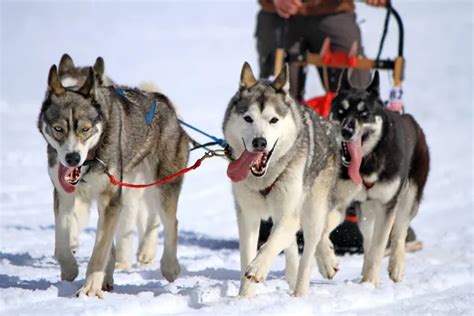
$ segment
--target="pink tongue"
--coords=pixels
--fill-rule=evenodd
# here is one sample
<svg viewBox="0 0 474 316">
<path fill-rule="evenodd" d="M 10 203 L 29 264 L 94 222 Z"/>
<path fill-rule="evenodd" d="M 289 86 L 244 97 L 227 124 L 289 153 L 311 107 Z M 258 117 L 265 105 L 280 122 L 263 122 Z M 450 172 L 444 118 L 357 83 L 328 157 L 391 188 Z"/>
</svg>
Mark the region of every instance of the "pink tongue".
<svg viewBox="0 0 474 316">
<path fill-rule="evenodd" d="M 69 183 L 65 180 L 66 175 L 70 174 L 73 170 L 75 168 L 68 168 L 64 167 L 59 161 L 58 166 L 58 179 L 61 185 L 66 193 L 71 193 L 75 191 L 75 186 Z"/>
<path fill-rule="evenodd" d="M 244 180 L 247 178 L 250 168 L 251 164 L 259 159 L 264 154 L 261 152 L 255 153 L 249 152 L 245 150 L 238 159 L 231 162 L 228 167 L 227 172 L 228 177 L 234 182 L 239 182 Z"/>
<path fill-rule="evenodd" d="M 347 144 L 347 146 L 351 159 L 348 171 L 350 179 L 355 183 L 357 184 L 361 184 L 362 183 L 362 179 L 359 172 L 362 159 L 362 153 L 361 138 L 359 138 L 359 139 Z"/>
</svg>

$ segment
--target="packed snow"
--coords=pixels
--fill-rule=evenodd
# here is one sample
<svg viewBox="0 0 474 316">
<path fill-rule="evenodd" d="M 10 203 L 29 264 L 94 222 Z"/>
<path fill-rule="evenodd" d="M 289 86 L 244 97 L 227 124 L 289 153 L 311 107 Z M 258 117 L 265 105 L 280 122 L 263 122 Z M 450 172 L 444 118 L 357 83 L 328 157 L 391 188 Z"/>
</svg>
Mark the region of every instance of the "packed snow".
<svg viewBox="0 0 474 316">
<path fill-rule="evenodd" d="M 432 157 L 431 171 L 419 214 L 412 224 L 424 245 L 423 251 L 408 254 L 404 282 L 394 284 L 386 274 L 387 258 L 383 260 L 380 288 L 358 284 L 363 256 L 343 256 L 340 261 L 340 270 L 333 281 L 324 280 L 314 268 L 309 296 L 302 298 L 293 298 L 284 279 L 284 258 L 278 257 L 266 282 L 258 286 L 257 298 L 249 300 L 236 298 L 239 285 L 239 260 L 237 227 L 229 181 L 226 177 L 226 161 L 218 158 L 204 161 L 202 167 L 186 176 L 178 210 L 179 226 L 178 256 L 183 269 L 180 277 L 171 285 L 160 276 L 158 259 L 152 266 L 115 273 L 115 289 L 102 300 L 87 297 L 75 298 L 74 294 L 84 281 L 85 271 L 94 243 L 97 211 L 92 209 L 88 227 L 82 232 L 77 256 L 80 267 L 79 278 L 73 282 L 60 282 L 60 269 L 54 258 L 54 227 L 52 186 L 48 177 L 45 142 L 35 126 L 46 86 L 47 70 L 67 51 L 79 65 L 91 64 L 99 54 L 105 58 L 107 73 L 117 82 L 134 86 L 143 81 L 153 81 L 172 99 L 183 119 L 221 137 L 221 122 L 228 101 L 237 88 L 241 65 L 246 59 L 257 69 L 254 35 L 257 1 L 79 2 L 1 1 L 1 7 L 0 193 L 0 314 L 65 315 L 232 314 L 396 314 L 472 314 L 474 310 L 473 248 L 474 240 L 473 201 L 473 4 L 469 1 L 397 1 L 396 5 L 405 23 L 406 37 L 405 54 L 407 59 L 404 101 L 407 110 L 415 115 L 427 135 Z M 358 4 L 357 9 L 367 55 L 375 57 L 385 15 L 385 11 Z M 392 58 L 396 53 L 396 29 L 392 22 L 384 54 Z M 310 74 L 308 96 L 321 94 L 321 87 L 314 70 Z M 389 75 L 382 75 L 385 97 L 390 86 Z M 200 156 L 201 152 L 192 154 L 190 163 Z M 163 251 L 161 236 L 157 256 Z M 190 132 L 196 139 L 207 140 Z"/>
</svg>

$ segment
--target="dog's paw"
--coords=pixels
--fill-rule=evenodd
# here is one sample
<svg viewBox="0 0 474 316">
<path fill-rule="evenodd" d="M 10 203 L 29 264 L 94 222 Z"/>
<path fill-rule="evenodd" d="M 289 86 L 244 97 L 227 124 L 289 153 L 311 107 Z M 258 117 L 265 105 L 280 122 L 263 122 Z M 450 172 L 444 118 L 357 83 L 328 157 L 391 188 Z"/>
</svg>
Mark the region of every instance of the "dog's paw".
<svg viewBox="0 0 474 316">
<path fill-rule="evenodd" d="M 126 271 L 131 270 L 132 266 L 131 262 L 116 262 L 115 265 L 115 269 L 119 270 L 123 270 Z"/>
<path fill-rule="evenodd" d="M 389 264 L 388 270 L 390 278 L 395 282 L 399 282 L 402 281 L 404 274 L 405 268 L 404 264 L 400 262 L 396 262 L 391 260 Z"/>
<path fill-rule="evenodd" d="M 295 297 L 302 297 L 306 296 L 309 292 L 309 287 L 308 287 L 304 289 L 302 288 L 296 288 L 292 295 Z"/>
<path fill-rule="evenodd" d="M 102 284 L 102 290 L 107 292 L 111 292 L 113 290 L 114 280 L 113 275 L 107 275 L 107 273 Z"/>
<path fill-rule="evenodd" d="M 104 277 L 104 273 L 102 272 L 94 272 L 87 276 L 84 285 L 76 292 L 76 296 L 78 297 L 82 295 L 85 295 L 91 297 L 96 297 L 102 299 L 104 298 L 102 289 Z"/>
<path fill-rule="evenodd" d="M 333 249 L 332 243 L 328 240 L 326 243 L 322 243 L 318 246 L 316 254 L 316 260 L 319 272 L 324 278 L 328 279 L 332 279 L 336 274 L 339 270 L 338 266 L 339 266 L 338 260 Z"/>
<path fill-rule="evenodd" d="M 155 256 L 155 252 L 145 251 L 140 251 L 137 256 L 137 260 L 139 265 L 141 266 L 145 266 L 153 264 Z"/>
<path fill-rule="evenodd" d="M 374 275 L 373 273 L 369 273 L 369 274 L 363 276 L 360 283 L 363 284 L 371 284 L 375 287 L 378 287 L 379 285 L 379 280 L 378 276 Z"/>
<path fill-rule="evenodd" d="M 241 279 L 241 284 L 240 286 L 238 298 L 241 299 L 250 299 L 255 297 L 256 295 L 256 284 L 246 279 L 242 280 Z"/>
<path fill-rule="evenodd" d="M 266 278 L 269 269 L 265 263 L 261 258 L 262 257 L 257 256 L 249 265 L 246 270 L 245 275 L 246 278 L 251 281 L 257 283 L 263 282 Z"/>
<path fill-rule="evenodd" d="M 316 256 L 316 259 L 319 271 L 322 276 L 327 279 L 332 279 L 336 275 L 339 270 L 338 260 L 333 252 L 330 253 L 324 256 Z"/>
<path fill-rule="evenodd" d="M 78 275 L 78 266 L 76 261 L 75 260 L 66 264 L 62 264 L 60 265 L 61 269 L 61 280 L 71 282 L 75 280 Z"/>
<path fill-rule="evenodd" d="M 181 268 L 177 258 L 167 258 L 163 257 L 160 262 L 160 270 L 163 277 L 169 282 L 174 282 L 177 278 L 181 271 Z"/>
</svg>

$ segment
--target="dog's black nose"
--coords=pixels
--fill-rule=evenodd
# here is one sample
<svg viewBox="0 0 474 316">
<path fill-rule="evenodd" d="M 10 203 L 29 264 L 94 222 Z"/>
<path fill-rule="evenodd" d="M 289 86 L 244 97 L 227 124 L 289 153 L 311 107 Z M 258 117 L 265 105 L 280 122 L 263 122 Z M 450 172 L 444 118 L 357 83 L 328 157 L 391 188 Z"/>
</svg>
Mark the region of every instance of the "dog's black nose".
<svg viewBox="0 0 474 316">
<path fill-rule="evenodd" d="M 351 139 L 354 134 L 354 130 L 350 128 L 346 127 L 344 127 L 343 129 L 342 127 L 341 133 L 342 137 L 347 140 Z"/>
<path fill-rule="evenodd" d="M 343 125 L 341 130 L 341 134 L 344 139 L 348 140 L 352 138 L 355 132 L 355 121 L 353 120 L 348 120 L 350 121 L 343 122 Z"/>
<path fill-rule="evenodd" d="M 76 167 L 79 163 L 81 159 L 81 157 L 79 153 L 77 152 L 74 152 L 66 154 L 65 158 L 66 162 L 67 163 L 69 167 Z"/>
<path fill-rule="evenodd" d="M 261 137 L 258 137 L 253 139 L 252 144 L 255 150 L 259 151 L 263 151 L 266 147 L 267 146 L 267 142 L 265 138 Z"/>
</svg>

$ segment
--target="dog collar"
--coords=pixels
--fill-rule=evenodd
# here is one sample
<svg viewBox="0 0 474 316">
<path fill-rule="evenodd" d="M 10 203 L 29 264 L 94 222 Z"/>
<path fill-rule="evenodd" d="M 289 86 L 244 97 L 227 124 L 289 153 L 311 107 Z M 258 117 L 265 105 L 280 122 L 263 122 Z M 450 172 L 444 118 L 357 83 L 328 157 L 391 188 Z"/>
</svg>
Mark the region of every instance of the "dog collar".
<svg viewBox="0 0 474 316">
<path fill-rule="evenodd" d="M 277 178 L 270 186 L 265 188 L 261 190 L 259 190 L 260 194 L 264 197 L 267 197 L 269 195 L 276 183 L 279 179 L 279 177 L 277 177 Z"/>
<path fill-rule="evenodd" d="M 368 189 L 371 189 L 374 185 L 376 183 L 372 182 L 371 182 L 364 180 L 363 181 L 364 186 Z"/>
</svg>

